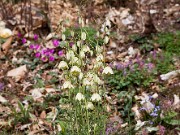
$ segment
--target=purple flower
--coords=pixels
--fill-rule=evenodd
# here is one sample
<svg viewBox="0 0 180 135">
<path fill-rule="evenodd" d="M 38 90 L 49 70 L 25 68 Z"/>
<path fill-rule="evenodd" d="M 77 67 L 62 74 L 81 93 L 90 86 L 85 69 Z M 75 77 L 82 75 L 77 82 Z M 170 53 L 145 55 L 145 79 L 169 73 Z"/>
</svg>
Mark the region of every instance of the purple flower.
<svg viewBox="0 0 180 135">
<path fill-rule="evenodd" d="M 4 86 L 4 83 L 0 83 L 0 91 L 3 90 Z"/>
<path fill-rule="evenodd" d="M 28 47 L 30 47 L 30 49 L 34 49 L 35 45 L 32 44 Z"/>
<path fill-rule="evenodd" d="M 151 70 L 153 69 L 154 65 L 152 63 L 148 63 L 147 66 L 148 69 Z"/>
<path fill-rule="evenodd" d="M 44 63 L 47 59 L 46 57 L 42 57 L 41 59 Z"/>
<path fill-rule="evenodd" d="M 72 42 L 70 42 L 69 45 L 71 47 L 75 44 Z"/>
<path fill-rule="evenodd" d="M 59 56 L 63 56 L 64 53 L 63 50 L 59 51 L 58 54 Z"/>
<path fill-rule="evenodd" d="M 55 39 L 52 41 L 54 46 L 57 47 L 59 45 L 59 41 L 56 39 Z"/>
<path fill-rule="evenodd" d="M 34 40 L 38 40 L 38 37 L 40 37 L 36 34 L 34 34 Z"/>
<path fill-rule="evenodd" d="M 40 45 L 38 44 L 34 46 L 35 51 L 36 50 L 40 49 Z"/>
<path fill-rule="evenodd" d="M 159 129 L 158 134 L 163 135 L 165 134 L 165 127 L 160 125 L 159 124 Z"/>
<path fill-rule="evenodd" d="M 39 58 L 41 55 L 40 51 L 39 53 L 38 51 L 35 55 L 36 58 Z"/>
<path fill-rule="evenodd" d="M 52 54 L 54 53 L 54 49 L 48 49 L 48 51 L 51 55 Z"/>
<path fill-rule="evenodd" d="M 19 31 L 17 35 L 20 39 L 22 35 Z"/>
<path fill-rule="evenodd" d="M 141 107 L 140 110 L 141 111 L 145 110 L 146 112 L 147 110 L 147 108 L 143 107 Z"/>
<path fill-rule="evenodd" d="M 22 44 L 25 44 L 27 41 L 24 37 L 22 40 Z"/>
<path fill-rule="evenodd" d="M 49 56 L 49 61 L 54 61 L 55 60 L 54 56 Z"/>
<path fill-rule="evenodd" d="M 150 115 L 150 116 L 155 117 L 159 116 L 158 115 L 156 112 L 152 112 Z"/>
<path fill-rule="evenodd" d="M 118 70 L 121 70 L 125 67 L 120 63 L 119 62 L 116 66 L 117 71 Z"/>
</svg>

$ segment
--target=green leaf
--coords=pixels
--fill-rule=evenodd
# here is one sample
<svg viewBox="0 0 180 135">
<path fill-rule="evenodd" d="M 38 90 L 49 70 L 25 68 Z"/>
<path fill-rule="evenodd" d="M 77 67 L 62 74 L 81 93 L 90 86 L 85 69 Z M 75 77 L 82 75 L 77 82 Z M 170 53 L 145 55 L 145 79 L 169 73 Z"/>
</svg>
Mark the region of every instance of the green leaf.
<svg viewBox="0 0 180 135">
<path fill-rule="evenodd" d="M 169 119 L 165 119 L 164 122 L 168 123 L 166 124 L 175 125 L 180 125 L 180 120 L 175 120 Z"/>
</svg>

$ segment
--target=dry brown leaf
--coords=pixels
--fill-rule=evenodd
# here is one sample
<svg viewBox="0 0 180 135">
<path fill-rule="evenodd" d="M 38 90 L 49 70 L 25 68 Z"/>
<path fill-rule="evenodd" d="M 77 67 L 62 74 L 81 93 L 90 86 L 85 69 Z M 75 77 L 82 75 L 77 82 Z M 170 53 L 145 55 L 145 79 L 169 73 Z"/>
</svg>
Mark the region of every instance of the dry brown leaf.
<svg viewBox="0 0 180 135">
<path fill-rule="evenodd" d="M 8 38 L 4 44 L 2 44 L 2 49 L 4 53 L 5 54 L 6 54 L 11 46 L 11 45 L 13 38 L 12 36 Z"/>
<path fill-rule="evenodd" d="M 7 100 L 3 97 L 0 95 L 0 103 L 5 103 L 9 101 Z"/>
<path fill-rule="evenodd" d="M 26 65 L 22 65 L 24 66 L 21 66 L 17 68 L 13 69 L 9 71 L 8 70 L 7 76 L 10 77 L 14 77 L 16 81 L 18 81 L 24 77 L 26 72 L 27 72 L 27 70 Z"/>
<path fill-rule="evenodd" d="M 42 119 L 45 119 L 46 117 L 46 112 L 44 111 L 42 111 L 40 115 L 41 120 Z"/>
</svg>

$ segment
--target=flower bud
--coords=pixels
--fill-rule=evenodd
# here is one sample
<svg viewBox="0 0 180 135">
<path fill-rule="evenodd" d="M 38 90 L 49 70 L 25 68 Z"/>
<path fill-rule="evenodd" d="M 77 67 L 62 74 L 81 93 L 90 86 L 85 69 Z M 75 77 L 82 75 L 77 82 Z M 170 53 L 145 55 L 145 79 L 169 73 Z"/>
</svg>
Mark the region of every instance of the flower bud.
<svg viewBox="0 0 180 135">
<path fill-rule="evenodd" d="M 109 38 L 110 37 L 106 36 L 104 38 L 104 43 L 107 44 L 108 44 L 109 40 Z"/>
<path fill-rule="evenodd" d="M 75 43 L 72 47 L 72 49 L 75 53 L 77 51 L 77 47 Z"/>
<path fill-rule="evenodd" d="M 86 33 L 84 32 L 81 33 L 81 38 L 82 40 L 86 40 Z"/>
<path fill-rule="evenodd" d="M 84 51 L 80 51 L 79 57 L 82 59 L 85 58 L 85 54 Z"/>
<path fill-rule="evenodd" d="M 74 31 L 71 31 L 71 36 L 74 37 Z"/>
<path fill-rule="evenodd" d="M 63 33 L 62 36 L 62 40 L 65 41 L 66 37 Z"/>
</svg>

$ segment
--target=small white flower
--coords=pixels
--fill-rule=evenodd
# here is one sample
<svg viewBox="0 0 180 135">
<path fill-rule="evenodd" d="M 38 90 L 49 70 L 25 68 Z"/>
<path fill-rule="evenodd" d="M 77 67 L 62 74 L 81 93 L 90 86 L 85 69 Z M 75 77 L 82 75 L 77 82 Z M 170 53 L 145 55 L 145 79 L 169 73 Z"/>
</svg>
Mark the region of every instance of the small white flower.
<svg viewBox="0 0 180 135">
<path fill-rule="evenodd" d="M 77 93 L 76 98 L 75 96 L 75 100 L 76 100 L 80 101 L 85 99 L 84 95 L 81 93 Z"/>
<path fill-rule="evenodd" d="M 113 71 L 111 67 L 107 66 L 108 67 L 105 67 L 102 73 L 103 74 L 113 74 Z"/>
<path fill-rule="evenodd" d="M 12 31 L 11 30 L 7 28 L 2 28 L 4 29 L 1 29 L 0 33 L 0 37 L 3 38 L 7 38 L 11 36 L 12 36 Z"/>
<path fill-rule="evenodd" d="M 72 74 L 76 76 L 77 76 L 81 73 L 81 69 L 79 67 L 75 66 L 73 66 L 70 71 L 71 73 Z"/>
<path fill-rule="evenodd" d="M 64 70 L 64 69 L 68 69 L 68 66 L 66 62 L 65 61 L 61 61 L 58 66 L 58 68 Z"/>
<path fill-rule="evenodd" d="M 87 109 L 93 110 L 94 108 L 94 106 L 92 102 L 88 102 L 86 106 Z"/>
<path fill-rule="evenodd" d="M 94 93 L 91 98 L 92 101 L 98 101 L 96 102 L 101 101 L 101 97 L 98 93 Z"/>
<path fill-rule="evenodd" d="M 71 60 L 74 56 L 75 58 L 74 52 L 71 50 L 69 50 L 66 54 L 66 59 L 69 60 Z"/>
<path fill-rule="evenodd" d="M 104 58 L 102 54 L 101 54 L 97 56 L 96 59 L 97 62 L 103 61 Z"/>
<path fill-rule="evenodd" d="M 72 82 L 69 81 L 65 81 L 62 87 L 62 89 L 70 89 L 75 87 L 70 83 Z"/>
</svg>

